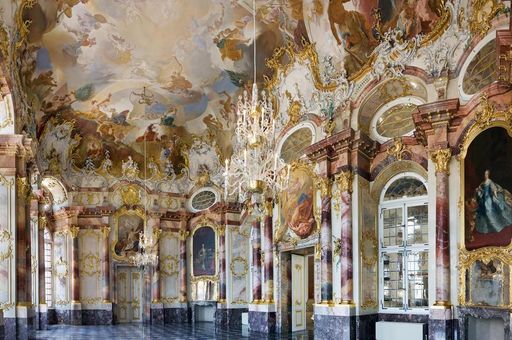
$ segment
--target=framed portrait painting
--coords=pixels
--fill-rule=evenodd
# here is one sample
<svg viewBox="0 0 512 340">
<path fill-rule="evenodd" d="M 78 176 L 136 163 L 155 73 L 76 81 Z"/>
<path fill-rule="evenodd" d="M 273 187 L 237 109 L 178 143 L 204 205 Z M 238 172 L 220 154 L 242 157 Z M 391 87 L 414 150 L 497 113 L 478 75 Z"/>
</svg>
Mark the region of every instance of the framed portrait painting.
<svg viewBox="0 0 512 340">
<path fill-rule="evenodd" d="M 463 187 L 464 195 L 464 236 L 466 249 L 471 250 L 492 246 L 507 246 L 512 238 L 512 139 L 508 132 L 505 128 L 497 126 L 485 130 L 477 135 L 470 143 L 464 159 Z"/>
<path fill-rule="evenodd" d="M 144 232 L 145 215 L 141 208 L 129 209 L 123 207 L 114 214 L 114 225 L 112 245 L 112 255 L 115 260 L 122 262 L 126 262 L 130 263 L 132 256 L 139 252 L 139 235 Z"/>
<path fill-rule="evenodd" d="M 195 230 L 192 236 L 192 249 L 193 269 L 192 273 L 194 277 L 207 276 L 212 276 L 216 275 L 216 234 L 213 228 L 209 226 L 201 226 Z"/>
</svg>

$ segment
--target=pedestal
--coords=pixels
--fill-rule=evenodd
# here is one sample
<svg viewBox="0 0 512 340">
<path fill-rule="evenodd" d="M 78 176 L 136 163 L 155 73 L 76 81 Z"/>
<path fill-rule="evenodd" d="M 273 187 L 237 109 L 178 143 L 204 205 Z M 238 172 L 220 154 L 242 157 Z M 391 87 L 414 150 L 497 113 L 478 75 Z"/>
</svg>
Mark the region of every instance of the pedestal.
<svg viewBox="0 0 512 340">
<path fill-rule="evenodd" d="M 73 302 L 70 304 L 69 317 L 69 323 L 72 325 L 82 325 L 82 307 L 80 302 Z"/>
<path fill-rule="evenodd" d="M 454 327 L 455 323 L 453 319 L 453 315 L 452 311 L 450 307 L 441 307 L 433 306 L 430 310 L 430 316 L 428 326 L 429 340 L 435 340 L 439 339 L 454 340 Z"/>
<path fill-rule="evenodd" d="M 164 323 L 164 313 L 163 304 L 161 303 L 151 303 L 151 324 L 156 325 L 163 325 Z"/>
<path fill-rule="evenodd" d="M 113 321 L 113 312 L 112 303 L 98 303 L 100 304 L 82 305 L 82 325 L 111 325 Z"/>
<path fill-rule="evenodd" d="M 342 339 L 351 340 L 356 339 L 356 322 L 355 309 L 353 305 L 344 305 L 332 306 L 319 304 L 314 306 L 314 335 L 315 339 Z"/>
<path fill-rule="evenodd" d="M 253 332 L 268 333 L 276 333 L 276 322 L 277 318 L 275 306 L 272 304 L 250 304 L 248 313 L 249 325 L 249 330 Z"/>
<path fill-rule="evenodd" d="M 190 311 L 187 303 L 176 303 L 178 304 L 173 304 L 169 307 L 164 307 L 163 312 L 164 310 L 164 324 L 173 323 L 190 323 Z"/>
<path fill-rule="evenodd" d="M 48 328 L 48 306 L 45 304 L 41 304 L 38 306 L 38 310 L 36 314 L 36 318 L 38 319 L 38 329 L 41 330 L 47 330 Z"/>
<path fill-rule="evenodd" d="M 21 339 L 26 339 L 32 337 L 35 330 L 34 325 L 35 316 L 35 312 L 32 307 L 24 306 L 16 306 L 16 338 Z"/>
<path fill-rule="evenodd" d="M 228 308 L 227 304 L 223 303 L 218 303 L 217 308 L 215 314 L 215 327 L 221 330 L 240 330 L 242 327 L 242 313 L 248 312 L 248 308 Z"/>
</svg>

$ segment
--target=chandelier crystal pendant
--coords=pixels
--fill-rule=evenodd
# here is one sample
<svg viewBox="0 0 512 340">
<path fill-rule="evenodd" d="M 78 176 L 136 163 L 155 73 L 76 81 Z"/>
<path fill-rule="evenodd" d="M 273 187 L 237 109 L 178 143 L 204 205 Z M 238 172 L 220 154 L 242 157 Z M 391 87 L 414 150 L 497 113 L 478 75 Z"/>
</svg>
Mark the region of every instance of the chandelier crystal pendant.
<svg viewBox="0 0 512 340">
<path fill-rule="evenodd" d="M 225 190 L 224 194 L 226 201 L 230 195 L 238 194 L 240 199 L 248 193 L 253 194 L 274 194 L 286 188 L 290 169 L 279 156 L 276 149 L 276 122 L 271 98 L 263 90 L 260 97 L 256 81 L 256 6 L 253 0 L 253 17 L 254 29 L 253 34 L 254 62 L 253 66 L 254 78 L 250 97 L 246 90 L 238 97 L 237 108 L 237 119 L 235 131 L 235 140 L 231 160 L 225 159 Z"/>
<path fill-rule="evenodd" d="M 139 233 L 138 250 L 134 255 L 130 256 L 129 261 L 134 265 L 141 268 L 145 268 L 147 266 L 156 266 L 158 263 L 158 255 L 154 252 L 154 248 L 158 240 L 151 235 L 148 238 L 147 225 L 147 193 L 144 198 L 144 213 L 145 217 L 144 219 L 143 230 Z M 147 145 L 146 136 L 144 136 L 144 185 L 147 189 Z"/>
</svg>

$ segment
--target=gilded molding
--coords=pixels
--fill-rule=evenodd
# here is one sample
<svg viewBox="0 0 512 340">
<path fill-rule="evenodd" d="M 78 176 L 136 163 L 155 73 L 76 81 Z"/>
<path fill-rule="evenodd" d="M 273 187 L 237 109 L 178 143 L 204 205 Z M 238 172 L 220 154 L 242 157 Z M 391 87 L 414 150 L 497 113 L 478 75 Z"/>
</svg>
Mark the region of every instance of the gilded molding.
<svg viewBox="0 0 512 340">
<path fill-rule="evenodd" d="M 496 306 L 484 305 L 473 302 L 469 293 L 469 299 L 466 299 L 467 287 L 466 283 L 469 278 L 470 283 L 473 275 L 471 270 L 473 265 L 476 261 L 480 261 L 487 265 L 490 261 L 497 260 L 504 266 L 508 266 L 508 270 L 497 270 L 496 274 L 500 275 L 510 271 L 512 268 L 512 258 L 510 255 L 512 252 L 512 241 L 507 247 L 486 247 L 470 251 L 466 250 L 464 245 L 459 247 L 459 284 L 458 299 L 459 305 L 466 306 L 480 306 L 495 307 L 507 309 L 512 309 L 512 300 L 509 299 L 508 304 L 501 304 Z M 504 282 L 502 288 L 503 289 L 508 288 L 508 292 L 504 292 L 510 297 L 512 293 L 512 285 L 508 282 Z M 499 266 L 496 262 L 495 266 Z"/>
<path fill-rule="evenodd" d="M 315 181 L 315 186 L 319 191 L 320 189 L 321 196 L 322 198 L 327 197 L 331 197 L 332 195 L 332 180 L 329 178 L 325 177 L 321 177 Z"/>
<path fill-rule="evenodd" d="M 230 263 L 230 268 L 233 278 L 237 279 L 241 279 L 245 278 L 248 272 L 248 260 L 240 256 L 237 256 L 233 258 L 232 259 Z M 242 264 L 244 270 L 237 272 L 236 268 L 236 264 L 237 262 Z"/>
<path fill-rule="evenodd" d="M 190 233 L 189 231 L 184 230 L 180 230 L 178 233 L 179 239 L 180 241 L 184 241 L 189 237 Z"/>
<path fill-rule="evenodd" d="M 362 232 L 361 236 L 360 245 L 360 250 L 362 263 L 367 267 L 371 267 L 375 266 L 378 260 L 378 243 L 377 238 L 374 232 L 369 230 Z M 369 245 L 372 249 L 366 249 Z M 368 254 L 369 253 L 372 255 L 368 256 Z M 366 243 L 369 242 L 370 244 Z"/>
<path fill-rule="evenodd" d="M 473 35 L 482 36 L 486 34 L 490 29 L 493 18 L 497 16 L 500 12 L 504 12 L 505 6 L 503 2 L 498 0 L 473 0 L 470 5 L 471 7 L 471 14 L 468 19 L 469 25 L 469 29 Z"/>
<path fill-rule="evenodd" d="M 28 181 L 27 177 L 17 177 L 16 180 L 16 186 L 17 196 L 20 198 L 25 197 L 23 198 L 28 198 L 28 197 L 31 192 L 31 187 Z"/>
<path fill-rule="evenodd" d="M 352 186 L 354 176 L 352 172 L 347 170 L 339 173 L 335 175 L 335 182 L 340 193 L 345 192 L 347 192 L 352 193 L 353 189 L 353 184 Z"/>
<path fill-rule="evenodd" d="M 0 230 L 0 244 L 5 244 L 4 248 L 5 250 L 1 252 L 0 253 L 0 262 L 4 261 L 12 257 L 13 247 L 13 238 L 11 234 L 8 230 L 2 229 L 4 230 Z"/>
<path fill-rule="evenodd" d="M 111 228 L 107 225 L 105 225 L 100 228 L 100 229 L 102 236 L 104 239 L 108 239 L 110 234 Z"/>
<path fill-rule="evenodd" d="M 404 154 L 408 154 L 407 153 L 411 154 L 410 152 L 404 144 L 402 138 L 400 137 L 396 137 L 393 144 L 387 148 L 386 152 L 388 155 L 393 157 L 400 161 L 403 159 Z"/>
<path fill-rule="evenodd" d="M 161 258 L 160 267 L 160 271 L 163 277 L 170 277 L 177 276 L 179 273 L 179 260 L 178 256 L 177 256 L 168 255 Z"/>
<path fill-rule="evenodd" d="M 264 208 L 265 217 L 266 216 L 272 216 L 273 212 L 273 201 L 271 200 L 265 200 L 264 204 L 263 202 Z"/>
<path fill-rule="evenodd" d="M 160 238 L 160 236 L 162 232 L 163 231 L 159 228 L 153 228 L 153 236 L 155 240 L 155 242 L 158 242 Z"/>
<path fill-rule="evenodd" d="M 431 158 L 435 165 L 436 173 L 445 173 L 449 176 L 449 166 L 451 158 L 452 153 L 450 148 L 444 148 L 446 149 L 441 149 L 435 150 L 431 152 Z"/>
<path fill-rule="evenodd" d="M 101 261 L 99 257 L 91 252 L 89 252 L 89 253 L 82 257 L 79 262 L 80 264 L 80 276 L 84 275 L 85 276 L 99 276 L 101 273 Z"/>
</svg>

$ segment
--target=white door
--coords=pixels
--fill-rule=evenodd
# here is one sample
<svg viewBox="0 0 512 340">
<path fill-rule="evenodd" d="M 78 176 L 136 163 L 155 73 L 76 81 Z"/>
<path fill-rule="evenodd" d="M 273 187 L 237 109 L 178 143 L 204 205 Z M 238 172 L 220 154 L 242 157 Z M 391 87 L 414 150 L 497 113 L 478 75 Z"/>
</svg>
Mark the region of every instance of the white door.
<svg viewBox="0 0 512 340">
<path fill-rule="evenodd" d="M 138 269 L 129 267 L 118 267 L 116 271 L 116 283 L 118 319 L 118 323 L 141 322 L 142 320 L 142 277 L 141 273 Z"/>
<path fill-rule="evenodd" d="M 300 331 L 306 329 L 306 302 L 307 298 L 306 293 L 306 264 L 304 256 L 292 254 L 291 262 L 292 266 L 292 331 Z"/>
</svg>

